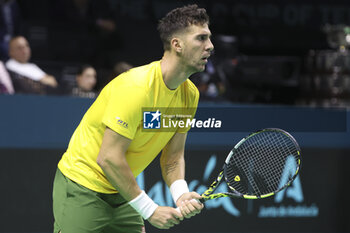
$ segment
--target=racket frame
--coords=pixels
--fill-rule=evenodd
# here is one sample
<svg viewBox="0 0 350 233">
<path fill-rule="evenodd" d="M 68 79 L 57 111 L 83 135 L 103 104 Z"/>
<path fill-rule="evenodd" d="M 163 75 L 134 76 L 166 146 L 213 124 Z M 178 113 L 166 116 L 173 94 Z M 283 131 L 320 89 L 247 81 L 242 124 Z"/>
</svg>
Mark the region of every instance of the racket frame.
<svg viewBox="0 0 350 233">
<path fill-rule="evenodd" d="M 267 128 L 265 129 L 256 131 L 241 139 L 234 147 L 230 152 L 226 158 L 223 167 L 215 181 L 211 184 L 207 190 L 201 195 L 203 198 L 199 200 L 202 204 L 203 203 L 208 200 L 215 199 L 221 197 L 241 198 L 246 199 L 260 199 L 269 197 L 274 195 L 287 187 L 291 185 L 291 184 L 295 179 L 299 173 L 301 165 L 301 155 L 300 148 L 297 142 L 292 135 L 285 131 L 281 129 L 277 128 Z M 298 156 L 297 167 L 296 171 L 292 178 L 284 185 L 277 190 L 263 195 L 246 195 L 239 192 L 232 187 L 227 180 L 225 173 L 226 169 L 225 168 L 228 164 L 231 158 L 234 154 L 238 147 L 243 143 L 249 138 L 255 135 L 267 131 L 277 131 L 282 133 L 292 140 L 296 147 Z M 213 193 L 219 185 L 224 179 L 231 192 Z"/>
</svg>

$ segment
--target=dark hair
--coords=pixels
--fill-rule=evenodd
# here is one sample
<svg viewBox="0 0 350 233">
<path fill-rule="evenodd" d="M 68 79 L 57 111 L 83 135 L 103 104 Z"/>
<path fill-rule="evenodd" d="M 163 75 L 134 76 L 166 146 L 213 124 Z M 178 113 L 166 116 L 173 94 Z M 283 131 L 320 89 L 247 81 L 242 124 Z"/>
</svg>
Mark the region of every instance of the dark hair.
<svg viewBox="0 0 350 233">
<path fill-rule="evenodd" d="M 170 42 L 171 38 L 175 33 L 180 31 L 191 25 L 200 25 L 209 24 L 209 17 L 206 12 L 205 8 L 200 8 L 195 4 L 189 5 L 179 8 L 177 8 L 171 11 L 163 18 L 159 21 L 158 25 L 158 29 L 161 39 L 163 43 L 164 50 L 170 50 Z"/>
<path fill-rule="evenodd" d="M 91 68 L 95 69 L 94 68 L 93 66 L 88 64 L 83 64 L 85 65 L 81 65 L 77 70 L 77 75 L 82 75 L 86 69 Z"/>
</svg>

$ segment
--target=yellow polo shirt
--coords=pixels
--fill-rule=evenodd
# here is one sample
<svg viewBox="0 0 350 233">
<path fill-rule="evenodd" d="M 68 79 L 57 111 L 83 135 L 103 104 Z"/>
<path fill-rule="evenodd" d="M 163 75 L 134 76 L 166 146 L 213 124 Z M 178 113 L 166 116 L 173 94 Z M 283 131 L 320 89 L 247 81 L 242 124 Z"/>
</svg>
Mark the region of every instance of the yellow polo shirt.
<svg viewBox="0 0 350 233">
<path fill-rule="evenodd" d="M 135 177 L 143 171 L 162 150 L 176 132 L 186 132 L 189 128 L 179 128 L 170 132 L 166 132 L 154 130 L 148 131 L 143 129 L 143 108 L 159 108 L 163 109 L 174 108 L 181 108 L 190 109 L 193 117 L 198 104 L 199 94 L 198 89 L 190 80 L 186 80 L 175 90 L 168 89 L 164 83 L 161 71 L 160 60 L 146 65 L 132 69 L 127 72 L 122 74 L 113 80 L 105 87 L 92 105 L 85 114 L 79 125 L 72 136 L 67 150 L 63 155 L 58 165 L 58 167 L 65 176 L 78 183 L 94 191 L 104 193 L 116 193 L 117 191 L 107 179 L 103 171 L 96 162 L 106 126 L 123 136 L 132 140 L 132 141 L 126 153 L 126 159 Z"/>
</svg>

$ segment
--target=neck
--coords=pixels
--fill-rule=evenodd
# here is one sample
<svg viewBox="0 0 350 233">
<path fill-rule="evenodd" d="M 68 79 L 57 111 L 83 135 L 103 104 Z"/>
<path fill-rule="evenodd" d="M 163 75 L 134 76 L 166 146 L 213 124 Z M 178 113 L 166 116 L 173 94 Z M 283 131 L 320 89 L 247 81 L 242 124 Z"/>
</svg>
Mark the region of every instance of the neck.
<svg viewBox="0 0 350 233">
<path fill-rule="evenodd" d="M 189 70 L 187 66 L 180 61 L 176 54 L 172 54 L 171 52 L 167 51 L 166 51 L 163 56 L 163 57 L 161 61 L 161 68 L 163 79 L 165 84 L 169 89 L 174 90 L 190 77 L 190 76 L 193 72 Z"/>
</svg>

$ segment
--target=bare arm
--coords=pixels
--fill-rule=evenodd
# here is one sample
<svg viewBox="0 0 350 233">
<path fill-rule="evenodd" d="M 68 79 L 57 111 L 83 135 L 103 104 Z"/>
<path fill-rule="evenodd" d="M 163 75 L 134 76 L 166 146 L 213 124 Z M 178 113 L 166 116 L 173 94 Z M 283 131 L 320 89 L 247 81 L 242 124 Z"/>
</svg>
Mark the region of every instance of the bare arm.
<svg viewBox="0 0 350 233">
<path fill-rule="evenodd" d="M 185 175 L 185 168 L 184 151 L 187 134 L 181 133 L 176 133 L 163 150 L 160 160 L 160 163 L 162 171 L 162 175 L 164 180 L 169 187 L 175 181 L 179 179 L 184 179 Z"/>
<path fill-rule="evenodd" d="M 139 187 L 127 162 L 125 155 L 130 144 L 131 140 L 119 134 L 108 128 L 106 128 L 99 154 L 97 160 L 98 165 L 101 167 L 107 178 L 111 183 L 128 202 L 134 199 L 140 195 L 142 191 Z M 181 214 L 177 212 L 174 208 L 159 206 L 147 220 L 154 226 L 161 229 L 168 229 L 176 224 L 179 224 L 179 219 L 183 218 Z"/>
<path fill-rule="evenodd" d="M 58 84 L 54 76 L 50 75 L 45 75 L 41 80 L 40 78 L 40 82 L 45 85 L 53 87 L 57 87 L 58 85 Z"/>
<path fill-rule="evenodd" d="M 176 133 L 163 150 L 160 160 L 160 163 L 162 171 L 162 175 L 164 180 L 169 187 L 177 180 L 184 179 L 185 177 L 185 166 L 184 153 L 185 145 L 187 134 L 183 133 Z M 181 213 L 185 216 L 183 217 L 189 218 L 199 213 L 203 207 L 203 205 L 192 199 L 200 199 L 201 197 L 198 193 L 192 192 L 188 192 L 182 194 L 176 201 L 176 206 L 180 207 Z"/>
<path fill-rule="evenodd" d="M 125 158 L 125 154 L 131 142 L 131 140 L 119 134 L 108 128 L 106 128 L 100 151 L 97 160 L 98 165 L 102 168 L 107 178 L 111 183 L 120 193 L 128 202 L 133 199 L 141 193 L 141 189 L 139 187 Z"/>
</svg>

